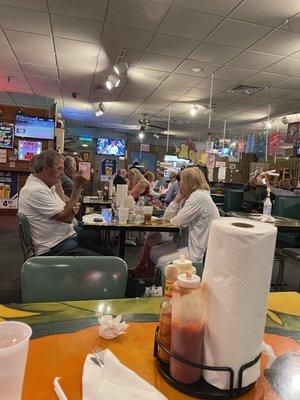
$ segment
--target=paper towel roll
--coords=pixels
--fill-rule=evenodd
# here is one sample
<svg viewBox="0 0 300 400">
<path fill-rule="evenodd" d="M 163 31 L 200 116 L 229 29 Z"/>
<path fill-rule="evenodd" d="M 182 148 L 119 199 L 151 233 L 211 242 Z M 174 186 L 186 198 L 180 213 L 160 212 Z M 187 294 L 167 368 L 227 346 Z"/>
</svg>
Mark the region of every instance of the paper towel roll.
<svg viewBox="0 0 300 400">
<path fill-rule="evenodd" d="M 234 371 L 235 378 L 233 387 L 237 387 L 238 375 L 239 370 L 242 365 L 252 361 L 260 352 L 265 327 L 267 300 L 270 285 L 277 232 L 277 228 L 269 224 L 238 218 L 223 218 L 212 222 L 208 243 L 203 279 L 207 286 L 206 295 L 206 322 L 204 340 L 204 364 L 214 366 L 231 367 Z M 204 379 L 211 384 L 221 389 L 229 389 L 229 373 L 203 370 Z M 260 367 L 259 362 L 250 368 L 244 371 L 242 386 L 245 387 L 257 380 L 260 375 Z"/>
<path fill-rule="evenodd" d="M 117 207 L 125 207 L 125 200 L 127 196 L 128 190 L 128 185 L 117 185 L 116 199 L 116 203 Z"/>
</svg>

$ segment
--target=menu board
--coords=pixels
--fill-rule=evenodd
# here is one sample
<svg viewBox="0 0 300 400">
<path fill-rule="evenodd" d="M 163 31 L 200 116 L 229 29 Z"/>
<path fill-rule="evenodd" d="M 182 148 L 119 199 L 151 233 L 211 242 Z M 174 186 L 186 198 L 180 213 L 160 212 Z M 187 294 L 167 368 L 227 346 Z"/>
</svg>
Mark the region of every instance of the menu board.
<svg viewBox="0 0 300 400">
<path fill-rule="evenodd" d="M 0 148 L 13 148 L 13 124 L 8 123 L 0 122 Z"/>
<path fill-rule="evenodd" d="M 14 209 L 18 208 L 18 176 L 17 172 L 7 172 L 1 171 L 0 174 L 0 209 Z"/>
</svg>

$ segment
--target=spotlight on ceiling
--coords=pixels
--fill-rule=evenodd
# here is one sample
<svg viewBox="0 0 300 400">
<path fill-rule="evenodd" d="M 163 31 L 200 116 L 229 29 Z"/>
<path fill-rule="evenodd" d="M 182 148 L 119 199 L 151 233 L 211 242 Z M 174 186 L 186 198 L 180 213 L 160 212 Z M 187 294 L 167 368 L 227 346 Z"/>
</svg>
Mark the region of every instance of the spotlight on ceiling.
<svg viewBox="0 0 300 400">
<path fill-rule="evenodd" d="M 95 113 L 96 117 L 101 117 L 99 116 L 103 115 L 106 110 L 105 106 L 102 102 L 98 104 L 98 108 Z"/>
<path fill-rule="evenodd" d="M 285 114 L 281 119 L 281 122 L 285 125 L 289 124 L 288 123 L 288 120 Z"/>
<path fill-rule="evenodd" d="M 128 63 L 124 61 L 122 61 L 118 62 L 114 67 L 114 70 L 116 74 L 120 75 L 122 73 L 126 70 L 128 69 Z"/>
<path fill-rule="evenodd" d="M 120 79 L 117 77 L 113 75 L 109 75 L 105 84 L 107 88 L 107 89 L 111 90 L 115 87 L 118 87 L 120 83 Z"/>
<path fill-rule="evenodd" d="M 159 135 L 155 133 L 154 135 L 153 133 L 154 138 L 159 139 Z"/>
<path fill-rule="evenodd" d="M 197 113 L 198 109 L 199 108 L 195 105 L 194 104 L 190 111 L 190 114 L 193 116 Z"/>
<path fill-rule="evenodd" d="M 144 137 L 144 133 L 142 130 L 141 132 L 139 132 L 138 136 L 140 140 L 141 138 L 141 141 Z"/>
</svg>

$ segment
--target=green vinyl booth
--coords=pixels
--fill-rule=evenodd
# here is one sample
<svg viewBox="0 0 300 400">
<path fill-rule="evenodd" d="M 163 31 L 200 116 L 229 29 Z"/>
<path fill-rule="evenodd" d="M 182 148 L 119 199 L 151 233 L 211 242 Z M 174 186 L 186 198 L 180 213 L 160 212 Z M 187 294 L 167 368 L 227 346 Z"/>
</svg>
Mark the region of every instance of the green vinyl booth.
<svg viewBox="0 0 300 400">
<path fill-rule="evenodd" d="M 274 202 L 272 210 L 272 214 L 275 216 L 279 216 L 293 219 L 300 220 L 300 196 L 276 196 Z M 281 246 L 290 247 L 300 248 L 300 234 L 291 232 L 279 232 L 277 239 Z"/>
<path fill-rule="evenodd" d="M 124 298 L 126 289 L 128 270 L 126 262 L 118 257 L 98 256 L 41 256 L 28 259 L 23 265 L 21 273 L 22 299 L 23 303 L 78 300 L 101 299 L 111 299 Z"/>
</svg>

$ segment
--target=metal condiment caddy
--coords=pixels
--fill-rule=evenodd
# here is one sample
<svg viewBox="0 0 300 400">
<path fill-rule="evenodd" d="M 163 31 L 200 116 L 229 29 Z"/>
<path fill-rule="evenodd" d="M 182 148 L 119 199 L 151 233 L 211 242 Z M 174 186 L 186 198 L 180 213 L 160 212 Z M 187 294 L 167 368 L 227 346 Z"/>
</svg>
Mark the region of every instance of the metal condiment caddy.
<svg viewBox="0 0 300 400">
<path fill-rule="evenodd" d="M 261 354 L 260 354 L 253 360 L 241 367 L 238 374 L 238 387 L 234 389 L 234 372 L 232 368 L 228 367 L 216 367 L 199 364 L 186 360 L 179 356 L 173 353 L 160 342 L 158 334 L 159 332 L 159 327 L 157 327 L 155 335 L 153 356 L 156 358 L 157 366 L 158 370 L 164 379 L 172 386 L 179 391 L 196 398 L 207 399 L 214 399 L 225 400 L 240 397 L 252 389 L 255 384 L 255 382 L 246 387 L 242 387 L 243 375 L 244 371 L 254 365 L 260 360 Z M 171 377 L 169 369 L 169 364 L 161 360 L 159 357 L 158 348 L 160 347 L 167 353 L 176 360 L 193 367 L 205 370 L 223 371 L 228 373 L 230 376 L 229 390 L 223 390 L 213 386 L 208 383 L 201 377 L 196 383 L 190 384 L 185 384 L 177 382 Z"/>
</svg>

